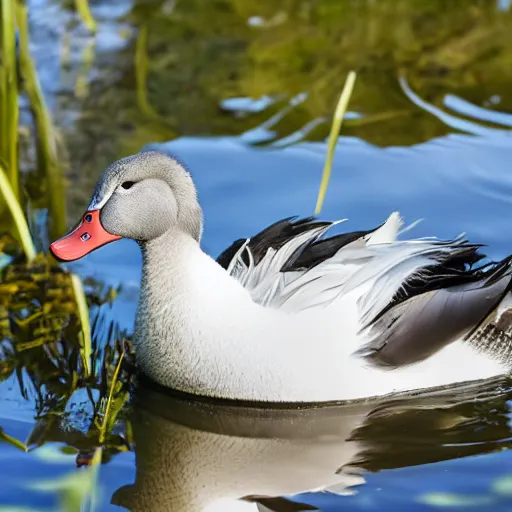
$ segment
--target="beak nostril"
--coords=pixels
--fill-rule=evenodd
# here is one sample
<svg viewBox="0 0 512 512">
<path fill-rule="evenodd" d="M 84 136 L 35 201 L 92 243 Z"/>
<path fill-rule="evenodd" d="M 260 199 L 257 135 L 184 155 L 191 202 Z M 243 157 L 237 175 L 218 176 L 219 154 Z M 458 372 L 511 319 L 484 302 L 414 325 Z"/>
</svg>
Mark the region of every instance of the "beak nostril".
<svg viewBox="0 0 512 512">
<path fill-rule="evenodd" d="M 87 210 L 79 217 L 80 221 L 77 224 L 68 234 L 50 244 L 50 250 L 54 257 L 61 261 L 74 261 L 79 259 L 100 247 L 114 241 L 121 239 L 121 236 L 111 234 L 104 229 L 101 223 L 99 210 Z"/>
</svg>

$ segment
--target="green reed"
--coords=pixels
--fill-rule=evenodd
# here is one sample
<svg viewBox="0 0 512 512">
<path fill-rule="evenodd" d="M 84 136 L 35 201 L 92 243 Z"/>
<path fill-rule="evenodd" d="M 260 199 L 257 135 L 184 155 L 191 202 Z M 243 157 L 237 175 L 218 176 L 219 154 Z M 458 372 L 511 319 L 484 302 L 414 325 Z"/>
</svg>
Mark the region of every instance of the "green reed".
<svg viewBox="0 0 512 512">
<path fill-rule="evenodd" d="M 4 167 L 16 198 L 19 198 L 18 155 L 18 87 L 16 57 L 15 15 L 12 1 L 1 1 L 0 6 L 0 59 L 1 63 L 0 68 L 0 162 Z"/>
<path fill-rule="evenodd" d="M 347 77 L 343 90 L 341 94 L 334 114 L 329 137 L 326 158 L 323 170 L 322 177 L 315 209 L 315 215 L 318 215 L 321 211 L 331 174 L 334 155 L 335 150 L 342 124 L 354 86 L 356 78 L 356 72 L 350 71 Z"/>
<path fill-rule="evenodd" d="M 31 262 L 36 257 L 36 252 L 25 217 L 19 203 L 13 188 L 4 169 L 0 165 L 0 194 L 3 195 L 5 202 L 12 216 L 22 246 L 28 262 Z"/>
<path fill-rule="evenodd" d="M 75 0 L 75 6 L 77 11 L 82 19 L 83 23 L 88 29 L 92 33 L 96 33 L 97 29 L 96 21 L 92 15 L 89 7 L 88 0 Z"/>
<path fill-rule="evenodd" d="M 63 172 L 58 157 L 55 130 L 41 88 L 35 65 L 29 50 L 29 37 L 27 7 L 21 0 L 14 2 L 2 2 L 1 7 L 3 66 L 0 66 L 0 96 L 2 108 L 0 120 L 2 128 L 1 137 L 0 156 L 6 163 L 6 172 L 0 168 L 0 192 L 12 216 L 18 237 L 28 261 L 33 261 L 36 251 L 19 201 L 18 150 L 18 129 L 19 109 L 18 104 L 17 71 L 15 37 L 15 29 L 18 28 L 19 40 L 19 71 L 23 79 L 24 92 L 28 97 L 37 135 L 36 139 L 39 171 L 45 176 L 47 201 L 51 219 L 50 234 L 53 238 L 63 234 L 66 228 L 65 199 Z M 85 296 L 78 277 L 73 280 L 78 313 L 82 326 L 82 348 L 85 373 L 89 371 L 88 362 L 90 358 L 90 326 Z"/>
<path fill-rule="evenodd" d="M 16 0 L 16 19 L 19 33 L 20 55 L 20 70 L 23 78 L 25 91 L 29 99 L 35 126 L 39 169 L 45 178 L 47 202 L 50 214 L 50 227 L 49 231 L 52 238 L 60 237 L 66 230 L 65 194 L 63 170 L 58 157 L 56 132 L 42 92 L 36 68 L 29 49 L 29 36 L 27 6 L 20 0 Z"/>
<path fill-rule="evenodd" d="M 124 344 L 108 349 L 100 358 L 98 344 L 92 340 L 88 305 L 82 282 L 78 276 L 62 270 L 49 256 L 37 255 L 23 210 L 20 194 L 20 177 L 18 146 L 19 113 L 18 96 L 25 93 L 29 101 L 34 127 L 38 171 L 46 184 L 46 201 L 51 221 L 49 231 L 52 238 L 62 235 L 66 228 L 64 176 L 57 145 L 58 136 L 43 94 L 35 65 L 29 50 L 29 32 L 27 8 L 23 0 L 14 0 L 0 3 L 0 172 L 0 203 L 10 213 L 18 239 L 25 254 L 28 264 L 11 265 L 3 269 L 0 275 L 0 334 L 3 340 L 0 381 L 15 373 L 23 395 L 28 379 L 37 396 L 39 422 L 46 418 L 47 426 L 43 431 L 52 431 L 51 426 L 65 409 L 65 405 L 76 389 L 101 389 L 99 403 L 93 403 L 94 417 L 88 435 L 96 447 L 90 464 L 95 465 L 114 450 L 127 449 L 112 437 L 111 430 L 128 396 L 126 388 L 129 379 L 122 368 L 127 354 Z M 17 440 L 0 428 L 0 439 L 25 450 L 35 442 L 39 446 L 45 439 L 29 439 L 25 444 Z M 89 29 L 96 30 L 86 2 L 77 1 L 77 7 Z M 102 298 L 92 297 L 93 304 L 102 304 L 110 301 L 111 293 Z M 19 51 L 16 53 L 16 28 L 19 36 Z M 2 238 L 0 242 L 0 252 L 5 245 Z M 94 502 L 92 489 L 89 500 Z"/>
<path fill-rule="evenodd" d="M 89 314 L 89 311 L 81 278 L 75 274 L 71 274 L 71 283 L 79 317 L 81 320 L 81 329 L 79 335 L 81 349 L 80 353 L 82 361 L 83 371 L 86 377 L 91 374 L 91 363 L 92 351 L 91 330 Z"/>
<path fill-rule="evenodd" d="M 138 105 L 141 111 L 150 118 L 158 118 L 158 115 L 149 102 L 147 92 L 148 57 L 147 55 L 148 25 L 145 24 L 140 27 L 136 41 L 135 55 L 134 60 L 137 98 Z"/>
</svg>

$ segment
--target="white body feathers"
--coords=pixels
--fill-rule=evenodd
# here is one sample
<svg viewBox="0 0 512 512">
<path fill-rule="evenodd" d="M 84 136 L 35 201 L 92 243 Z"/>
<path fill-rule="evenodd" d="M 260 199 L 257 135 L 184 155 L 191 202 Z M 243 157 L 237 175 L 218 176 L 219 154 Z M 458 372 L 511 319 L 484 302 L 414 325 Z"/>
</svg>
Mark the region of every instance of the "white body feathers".
<svg viewBox="0 0 512 512">
<path fill-rule="evenodd" d="M 466 341 L 454 341 L 449 322 L 443 315 L 443 308 L 454 308 L 455 323 L 459 322 L 461 338 L 482 319 L 474 317 L 470 326 L 463 316 L 465 310 L 507 292 L 508 271 L 494 281 L 493 294 L 486 294 L 487 281 L 483 279 L 451 289 L 447 299 L 444 289 L 430 291 L 401 304 L 398 309 L 411 304 L 411 311 L 405 310 L 385 328 L 379 327 L 377 335 L 393 346 L 393 333 L 402 344 L 404 325 L 413 328 L 424 309 L 433 317 L 425 324 L 434 338 L 438 327 L 441 335 L 452 338 L 426 358 L 419 353 L 417 361 L 409 364 L 375 364 L 366 356 L 364 347 L 373 342 L 376 335 L 368 325 L 386 308 L 411 276 L 428 280 L 428 269 L 446 254 L 453 255 L 465 242 L 456 240 L 449 244 L 427 239 L 400 242 L 394 241 L 402 223 L 398 214 L 393 214 L 380 228 L 345 245 L 331 257 L 307 269 L 282 272 L 283 266 L 306 245 L 321 237 L 330 226 L 305 231 L 275 250 L 271 246 L 256 264 L 248 241 L 241 245 L 226 270 L 201 251 L 197 242 L 184 233 L 175 231 L 147 244 L 144 249 L 144 269 L 135 336 L 138 363 L 144 373 L 163 385 L 186 392 L 223 398 L 277 402 L 319 402 L 358 399 L 491 377 L 510 370 L 508 359 L 497 357 Z M 403 342 L 415 358 L 414 333 Z M 421 337 L 427 334 L 423 325 L 419 325 Z M 466 304 L 464 297 L 480 298 Z M 378 352 L 373 346 L 368 353 Z"/>
</svg>

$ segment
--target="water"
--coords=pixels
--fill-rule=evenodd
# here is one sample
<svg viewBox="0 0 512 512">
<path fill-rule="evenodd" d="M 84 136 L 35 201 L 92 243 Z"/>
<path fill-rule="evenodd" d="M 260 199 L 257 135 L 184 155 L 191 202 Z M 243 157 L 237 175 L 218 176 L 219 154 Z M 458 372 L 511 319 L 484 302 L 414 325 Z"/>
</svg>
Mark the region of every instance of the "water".
<svg viewBox="0 0 512 512">
<path fill-rule="evenodd" d="M 511 10 L 508 2 L 484 1 L 453 2 L 435 1 L 328 2 L 146 1 L 95 2 L 92 9 L 100 24 L 95 41 L 79 26 L 69 6 L 54 0 L 30 1 L 33 48 L 45 93 L 67 148 L 69 226 L 82 214 L 99 172 L 113 160 L 149 146 L 173 153 L 187 164 L 196 182 L 205 215 L 204 249 L 215 256 L 236 238 L 249 236 L 280 217 L 312 214 L 319 184 L 331 114 L 348 70 L 357 68 L 359 75 L 340 142 L 322 216 L 329 219 L 348 218 L 347 229 L 364 229 L 380 224 L 392 211 L 399 210 L 408 223 L 421 219 L 413 235 L 450 238 L 464 231 L 475 242 L 485 243 L 488 256 L 498 259 L 512 252 L 508 234 L 512 219 L 512 121 Z M 509 510 L 512 502 L 512 460 L 507 447 L 511 436 L 509 383 L 505 381 L 440 397 L 425 397 L 406 402 L 296 412 L 241 410 L 190 403 L 145 390 L 138 391 L 123 416 L 132 423 L 135 451 L 122 450 L 123 419 L 107 449 L 108 459 L 101 468 L 98 510 L 117 510 L 113 503 L 135 510 L 257 510 L 302 510 L 304 503 L 326 510 L 431 510 L 439 508 Z M 91 409 L 87 395 L 77 392 L 63 405 L 57 397 L 66 395 L 27 352 L 17 362 L 18 370 L 0 383 L 0 426 L 10 437 L 43 445 L 26 454 L 7 443 L 0 444 L 0 505 L 38 511 L 56 510 L 71 475 L 85 474 L 76 470 L 76 460 L 95 444 L 87 432 Z M 109 321 L 130 332 L 136 305 L 141 259 L 135 243 L 123 241 L 110 245 L 71 266 L 85 278 L 93 278 L 102 287 L 123 285 L 111 308 L 103 307 L 107 327 L 97 329 L 100 343 L 106 343 Z M 38 410 L 38 389 L 63 414 L 53 424 Z M 44 214 L 37 200 L 42 182 L 28 181 L 36 215 Z M 364 485 L 348 472 L 354 465 L 364 469 Z M 28 375 L 41 375 L 37 386 L 28 384 Z M 361 483 L 347 496 L 346 483 Z M 331 493 L 313 492 L 328 484 Z M 234 501 L 252 495 L 254 501 Z"/>
</svg>

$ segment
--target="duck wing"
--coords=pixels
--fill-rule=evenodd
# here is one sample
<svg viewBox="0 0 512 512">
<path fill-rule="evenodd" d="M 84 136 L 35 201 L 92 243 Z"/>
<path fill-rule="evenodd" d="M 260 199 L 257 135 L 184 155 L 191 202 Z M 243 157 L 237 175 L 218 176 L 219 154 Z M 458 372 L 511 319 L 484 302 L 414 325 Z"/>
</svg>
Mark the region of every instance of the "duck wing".
<svg viewBox="0 0 512 512">
<path fill-rule="evenodd" d="M 506 364 L 512 364 L 512 344 L 509 307 L 511 284 L 510 258 L 483 268 L 462 270 L 447 266 L 448 262 L 430 268 L 425 276 L 412 276 L 394 296 L 390 302 L 370 321 L 361 330 L 367 341 L 355 354 L 364 358 L 375 366 L 393 368 L 418 362 L 432 355 L 452 341 L 461 340 L 471 344 L 477 351 L 486 352 L 489 356 Z"/>
<path fill-rule="evenodd" d="M 267 307 L 280 308 L 293 312 L 328 304 L 340 292 L 342 287 L 358 268 L 368 267 L 368 263 L 375 258 L 375 254 L 365 250 L 373 244 L 390 242 L 395 240 L 397 232 L 401 225 L 401 220 L 398 214 L 394 214 L 382 225 L 372 230 L 351 232 L 324 238 L 328 230 L 343 221 L 331 222 L 316 221 L 312 218 L 299 219 L 289 218 L 278 221 L 250 239 L 238 239 L 218 257 L 217 261 L 250 292 L 254 301 Z"/>
<path fill-rule="evenodd" d="M 357 231 L 326 237 L 326 233 L 339 222 L 321 222 L 310 218 L 302 219 L 288 218 L 277 222 L 250 239 L 239 239 L 219 256 L 218 262 L 249 291 L 254 301 L 264 306 L 294 312 L 330 306 L 346 307 L 346 300 L 356 301 L 359 320 L 361 345 L 355 354 L 376 366 L 394 368 L 418 362 L 425 359 L 456 339 L 464 338 L 478 348 L 503 361 L 512 362 L 512 334 L 502 316 L 511 291 L 511 257 L 499 262 L 480 263 L 486 256 L 479 251 L 481 246 L 469 243 L 462 236 L 448 242 L 432 238 L 399 241 L 395 240 L 403 222 L 397 213 L 393 213 L 384 224 L 366 231 Z M 499 341 L 493 340 L 499 331 Z"/>
</svg>

